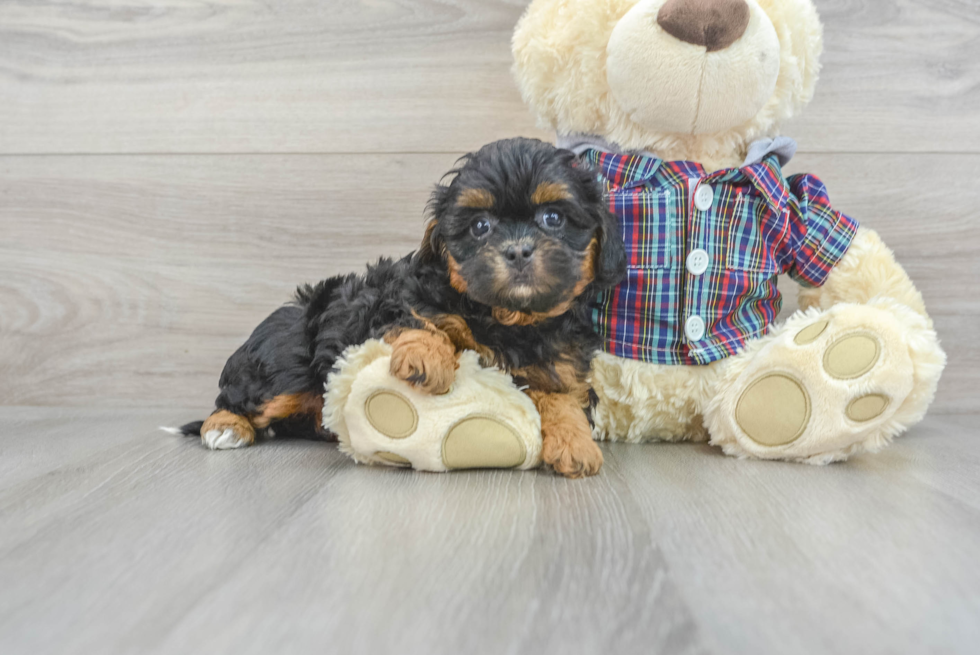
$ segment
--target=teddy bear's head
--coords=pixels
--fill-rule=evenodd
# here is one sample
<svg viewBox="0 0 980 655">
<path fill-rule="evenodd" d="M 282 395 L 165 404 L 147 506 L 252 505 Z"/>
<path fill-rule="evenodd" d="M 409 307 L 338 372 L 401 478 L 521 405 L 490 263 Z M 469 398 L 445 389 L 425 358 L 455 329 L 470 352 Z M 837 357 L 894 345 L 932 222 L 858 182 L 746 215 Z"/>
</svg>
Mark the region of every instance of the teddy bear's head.
<svg viewBox="0 0 980 655">
<path fill-rule="evenodd" d="M 533 0 L 513 35 L 514 70 L 524 98 L 543 122 L 561 134 L 593 134 L 629 150 L 650 150 L 667 159 L 693 159 L 714 167 L 737 165 L 752 140 L 776 134 L 780 122 L 790 117 L 810 100 L 817 77 L 821 47 L 821 26 L 812 0 Z"/>
</svg>

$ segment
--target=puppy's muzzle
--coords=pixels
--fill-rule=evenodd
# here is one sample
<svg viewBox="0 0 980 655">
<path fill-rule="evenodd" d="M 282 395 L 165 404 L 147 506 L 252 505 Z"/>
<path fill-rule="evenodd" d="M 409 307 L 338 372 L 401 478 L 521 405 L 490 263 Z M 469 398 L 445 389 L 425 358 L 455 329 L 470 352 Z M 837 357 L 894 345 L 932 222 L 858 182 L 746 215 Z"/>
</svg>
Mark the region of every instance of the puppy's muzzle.
<svg viewBox="0 0 980 655">
<path fill-rule="evenodd" d="M 502 249 L 502 254 L 508 265 L 519 272 L 523 272 L 527 266 L 531 264 L 535 249 L 535 244 L 527 241 L 508 243 Z"/>
</svg>

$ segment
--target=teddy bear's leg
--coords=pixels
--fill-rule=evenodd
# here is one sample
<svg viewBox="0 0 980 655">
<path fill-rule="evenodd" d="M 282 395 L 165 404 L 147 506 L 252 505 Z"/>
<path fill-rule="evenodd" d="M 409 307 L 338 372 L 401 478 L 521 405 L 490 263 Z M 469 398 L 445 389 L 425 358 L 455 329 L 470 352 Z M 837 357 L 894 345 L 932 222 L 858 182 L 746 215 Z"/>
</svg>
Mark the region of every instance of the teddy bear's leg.
<svg viewBox="0 0 980 655">
<path fill-rule="evenodd" d="M 533 468 L 541 463 L 541 421 L 533 402 L 514 385 L 510 377 L 499 370 L 481 367 L 476 352 L 461 352 L 453 382 L 445 393 L 433 394 L 398 377 L 401 366 L 393 366 L 395 349 L 385 342 L 372 340 L 348 350 L 336 365 L 337 370 L 328 380 L 324 409 L 324 426 L 338 435 L 341 450 L 361 463 L 392 466 L 412 467 L 418 470 L 435 471 L 475 468 Z"/>
<path fill-rule="evenodd" d="M 657 440 L 662 441 L 707 441 L 708 435 L 703 422 L 703 409 L 713 396 L 722 367 L 720 361 L 704 366 L 659 365 L 619 357 L 600 351 L 593 359 L 591 380 L 598 402 L 592 413 L 594 424 L 593 436 L 598 440 L 637 442 Z"/>
<path fill-rule="evenodd" d="M 826 310 L 813 309 L 795 314 L 780 328 L 747 346 L 743 352 L 727 361 L 717 397 L 709 405 L 705 416 L 712 442 L 732 456 L 784 459 L 820 464 L 844 459 L 857 452 L 878 450 L 922 417 L 934 393 L 943 362 L 941 349 L 937 351 L 935 333 L 924 316 L 891 298 L 878 298 L 864 305 L 843 303 Z"/>
<path fill-rule="evenodd" d="M 800 300 L 801 310 L 768 336 L 750 343 L 743 352 L 725 362 L 719 392 L 705 413 L 712 441 L 733 455 L 823 463 L 843 459 L 856 452 L 877 450 L 925 416 L 946 361 L 919 291 L 875 232 L 860 227 L 847 252 L 820 288 L 802 290 Z"/>
</svg>

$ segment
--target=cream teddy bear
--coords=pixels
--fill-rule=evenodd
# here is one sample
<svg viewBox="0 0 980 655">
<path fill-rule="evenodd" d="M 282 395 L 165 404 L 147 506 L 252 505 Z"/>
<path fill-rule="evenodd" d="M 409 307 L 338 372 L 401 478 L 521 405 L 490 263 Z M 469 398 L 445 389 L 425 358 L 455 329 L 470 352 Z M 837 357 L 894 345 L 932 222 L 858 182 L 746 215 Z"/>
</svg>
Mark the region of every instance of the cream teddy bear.
<svg viewBox="0 0 980 655">
<path fill-rule="evenodd" d="M 779 134 L 779 125 L 810 101 L 817 76 L 822 29 L 811 0 L 536 0 L 530 4 L 514 35 L 515 72 L 526 103 L 558 134 L 558 145 L 574 150 L 605 184 L 611 208 L 620 217 L 630 262 L 627 279 L 599 300 L 593 319 L 606 347 L 593 361 L 595 438 L 614 441 L 707 440 L 731 455 L 822 464 L 880 448 L 924 416 L 946 361 L 919 292 L 877 234 L 831 207 L 825 186 L 814 175 L 783 176 L 782 167 L 795 153 L 795 142 Z M 532 405 L 501 372 L 479 368 L 475 355 L 462 360 L 456 388 L 444 397 L 425 397 L 388 375 L 385 344 L 369 343 L 351 350 L 328 385 L 324 424 L 340 436 L 342 448 L 359 461 L 437 471 L 484 466 L 528 468 L 541 464 L 539 422 Z M 781 301 L 775 278 L 785 272 L 802 284 L 801 310 L 781 324 L 774 323 Z"/>
<path fill-rule="evenodd" d="M 811 0 L 534 0 L 519 23 L 513 41 L 516 75 L 525 101 L 558 135 L 558 145 L 572 149 L 595 168 L 622 223 L 630 264 L 628 279 L 601 300 L 593 319 L 607 346 L 593 362 L 593 386 L 600 400 L 594 412 L 596 438 L 612 440 L 707 440 L 731 455 L 822 464 L 880 448 L 924 416 L 946 361 L 919 292 L 878 235 L 831 207 L 824 185 L 814 175 L 783 176 L 781 168 L 795 152 L 795 142 L 779 134 L 779 125 L 810 101 L 817 78 L 822 28 Z M 781 301 L 775 280 L 782 272 L 801 282 L 800 311 L 781 324 L 773 322 Z"/>
</svg>

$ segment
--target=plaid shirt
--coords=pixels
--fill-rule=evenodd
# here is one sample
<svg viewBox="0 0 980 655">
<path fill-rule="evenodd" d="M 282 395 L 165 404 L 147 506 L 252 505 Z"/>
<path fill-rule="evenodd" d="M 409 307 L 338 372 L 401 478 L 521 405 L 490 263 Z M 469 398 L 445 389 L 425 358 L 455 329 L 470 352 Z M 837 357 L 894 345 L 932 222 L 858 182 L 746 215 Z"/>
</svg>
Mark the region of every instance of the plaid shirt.
<svg viewBox="0 0 980 655">
<path fill-rule="evenodd" d="M 708 174 L 697 162 L 663 160 L 637 154 L 615 154 L 589 148 L 581 156 L 594 167 L 607 192 L 610 209 L 620 218 L 628 260 L 628 275 L 620 285 L 600 296 L 593 310 L 593 323 L 605 342 L 605 350 L 618 356 L 661 364 L 705 364 L 735 354 L 748 340 L 766 333 L 782 305 L 776 275 L 786 273 L 805 286 L 820 286 L 847 250 L 858 224 L 831 207 L 823 182 L 811 175 L 796 175 L 784 179 L 777 154 L 768 154 L 758 163 Z"/>
</svg>

